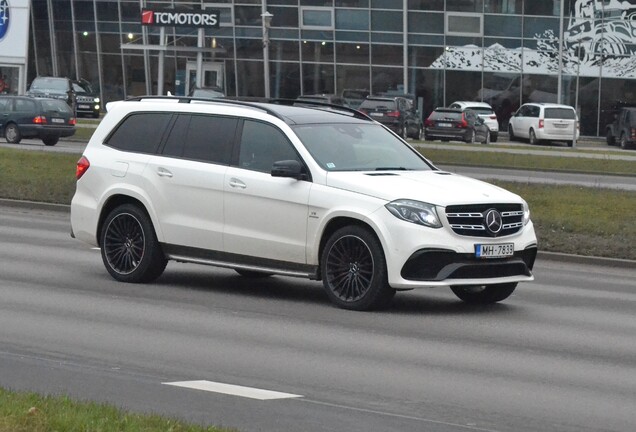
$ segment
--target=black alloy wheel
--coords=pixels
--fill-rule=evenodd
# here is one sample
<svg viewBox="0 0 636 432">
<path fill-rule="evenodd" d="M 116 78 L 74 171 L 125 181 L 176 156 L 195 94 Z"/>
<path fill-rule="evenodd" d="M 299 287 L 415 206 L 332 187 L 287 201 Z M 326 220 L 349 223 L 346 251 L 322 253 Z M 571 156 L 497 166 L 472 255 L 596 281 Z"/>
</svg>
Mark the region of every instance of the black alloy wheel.
<svg viewBox="0 0 636 432">
<path fill-rule="evenodd" d="M 162 251 L 149 218 L 143 210 L 133 204 L 124 204 L 114 209 L 107 217 L 104 222 L 101 233 L 101 251 L 104 265 L 113 278 L 119 281 L 135 283 L 153 281 L 161 275 L 166 267 L 167 261 Z"/>
<path fill-rule="evenodd" d="M 507 284 L 484 285 L 456 286 L 451 286 L 451 289 L 456 296 L 463 301 L 470 304 L 492 304 L 504 300 L 510 296 L 514 291 L 516 289 L 517 283 L 505 283 Z"/>
<path fill-rule="evenodd" d="M 368 310 L 386 307 L 396 291 L 388 285 L 386 263 L 381 244 L 375 235 L 367 229 L 359 226 L 346 226 L 333 233 L 325 245 L 321 258 L 321 271 L 324 287 L 331 301 L 341 308 L 356 310 Z"/>
</svg>

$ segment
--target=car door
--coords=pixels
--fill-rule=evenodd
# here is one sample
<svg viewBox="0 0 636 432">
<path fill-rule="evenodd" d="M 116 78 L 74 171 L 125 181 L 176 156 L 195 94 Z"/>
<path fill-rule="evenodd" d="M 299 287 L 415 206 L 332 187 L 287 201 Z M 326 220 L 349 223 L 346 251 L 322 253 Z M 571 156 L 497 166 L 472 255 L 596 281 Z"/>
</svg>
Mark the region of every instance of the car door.
<svg viewBox="0 0 636 432">
<path fill-rule="evenodd" d="M 514 135 L 521 137 L 528 138 L 529 134 L 529 130 L 530 114 L 530 107 L 527 105 L 523 105 L 514 117 Z"/>
<path fill-rule="evenodd" d="M 233 157 L 233 164 L 226 171 L 224 189 L 225 193 L 224 250 L 229 253 L 269 260 L 291 262 L 299 264 L 306 263 L 306 243 L 308 216 L 308 202 L 312 184 L 308 181 L 276 177 L 271 176 L 271 168 L 274 161 L 285 160 L 301 160 L 290 141 L 280 129 L 268 123 L 245 119 L 243 123 L 238 147 Z"/>
<path fill-rule="evenodd" d="M 11 109 L 12 103 L 12 99 L 7 97 L 0 97 L 0 137 L 4 135 L 4 126 L 9 117 Z"/>
<path fill-rule="evenodd" d="M 223 247 L 223 231 L 224 181 L 238 122 L 238 118 L 200 114 L 184 114 L 177 116 L 159 154 L 152 157 L 148 163 L 145 176 L 146 182 L 145 189 L 150 196 L 164 237 L 164 243 L 214 251 L 221 251 Z"/>
</svg>

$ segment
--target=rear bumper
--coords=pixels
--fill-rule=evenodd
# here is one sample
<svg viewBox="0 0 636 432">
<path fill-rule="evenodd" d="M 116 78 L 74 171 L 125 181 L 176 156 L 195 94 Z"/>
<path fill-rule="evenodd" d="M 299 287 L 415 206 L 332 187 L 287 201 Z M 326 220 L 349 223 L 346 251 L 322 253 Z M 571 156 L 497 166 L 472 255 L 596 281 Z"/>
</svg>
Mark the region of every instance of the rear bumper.
<svg viewBox="0 0 636 432">
<path fill-rule="evenodd" d="M 470 129 L 448 128 L 426 128 L 425 133 L 425 139 L 433 140 L 438 139 L 449 139 L 460 140 L 464 141 L 468 136 Z"/>
<path fill-rule="evenodd" d="M 63 126 L 41 125 L 29 125 L 27 126 L 19 126 L 21 135 L 25 138 L 37 137 L 41 139 L 44 137 L 66 137 L 74 135 L 76 130 L 75 126 Z"/>
</svg>

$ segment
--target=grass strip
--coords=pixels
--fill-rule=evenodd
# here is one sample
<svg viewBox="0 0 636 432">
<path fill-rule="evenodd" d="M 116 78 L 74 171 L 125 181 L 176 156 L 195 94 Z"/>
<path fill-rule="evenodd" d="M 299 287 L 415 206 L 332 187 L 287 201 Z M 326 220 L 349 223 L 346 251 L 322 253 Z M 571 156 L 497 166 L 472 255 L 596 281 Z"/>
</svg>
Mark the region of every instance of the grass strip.
<svg viewBox="0 0 636 432">
<path fill-rule="evenodd" d="M 76 432 L 92 431 L 97 432 L 229 432 L 238 430 L 214 427 L 203 427 L 189 424 L 157 415 L 144 415 L 130 413 L 105 404 L 74 401 L 65 396 L 43 396 L 33 393 L 15 392 L 0 388 L 0 432 L 51 432 L 55 431 Z"/>
</svg>

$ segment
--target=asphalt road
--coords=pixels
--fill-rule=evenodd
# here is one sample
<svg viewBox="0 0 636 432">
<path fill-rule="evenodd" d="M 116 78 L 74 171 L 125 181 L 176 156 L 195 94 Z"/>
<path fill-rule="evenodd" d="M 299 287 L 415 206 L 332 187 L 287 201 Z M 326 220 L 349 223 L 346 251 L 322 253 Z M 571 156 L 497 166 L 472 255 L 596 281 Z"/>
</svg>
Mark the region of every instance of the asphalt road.
<svg viewBox="0 0 636 432">
<path fill-rule="evenodd" d="M 458 301 L 448 289 L 400 292 L 387 312 L 359 313 L 337 309 L 329 303 L 319 283 L 283 277 L 255 281 L 242 278 L 231 271 L 170 262 L 164 275 L 155 284 L 129 285 L 114 282 L 103 268 L 98 252 L 69 237 L 68 213 L 0 207 L 0 386 L 107 402 L 135 411 L 160 413 L 200 423 L 234 426 L 243 431 L 445 431 L 633 431 L 636 418 L 636 270 L 561 263 L 538 260 L 535 283 L 522 284 L 507 302 L 489 307 L 470 307 Z M 162 384 L 205 380 L 209 391 Z"/>
</svg>

